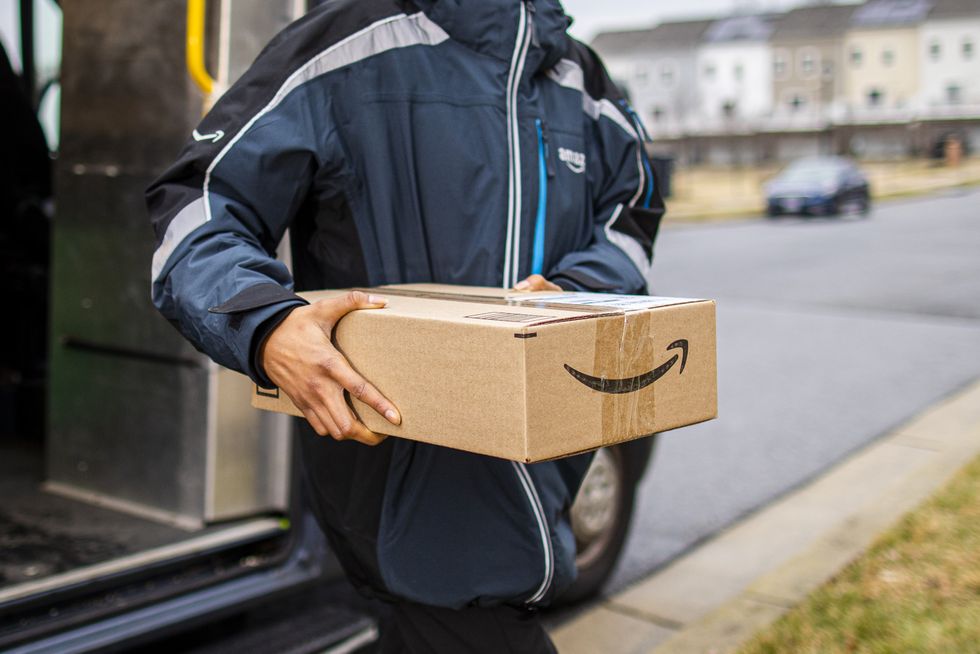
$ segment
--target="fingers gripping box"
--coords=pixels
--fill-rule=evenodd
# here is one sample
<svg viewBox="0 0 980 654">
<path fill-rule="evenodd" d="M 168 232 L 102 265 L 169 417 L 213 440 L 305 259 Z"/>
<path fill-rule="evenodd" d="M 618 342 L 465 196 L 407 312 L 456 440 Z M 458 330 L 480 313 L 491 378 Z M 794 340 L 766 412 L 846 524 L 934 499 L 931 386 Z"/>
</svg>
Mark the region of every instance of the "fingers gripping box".
<svg viewBox="0 0 980 654">
<path fill-rule="evenodd" d="M 403 423 L 396 427 L 354 398 L 353 409 L 368 428 L 377 432 L 518 461 L 533 462 L 557 458 L 712 419 L 717 416 L 715 303 L 709 300 L 583 293 L 517 293 L 500 289 L 422 284 L 389 286 L 363 290 L 388 298 L 386 309 L 353 311 L 337 324 L 333 341 L 354 367 L 398 407 Z M 302 415 L 283 392 L 255 387 L 251 404 L 265 410 Z M 302 293 L 311 302 L 345 293 L 339 290 Z"/>
</svg>

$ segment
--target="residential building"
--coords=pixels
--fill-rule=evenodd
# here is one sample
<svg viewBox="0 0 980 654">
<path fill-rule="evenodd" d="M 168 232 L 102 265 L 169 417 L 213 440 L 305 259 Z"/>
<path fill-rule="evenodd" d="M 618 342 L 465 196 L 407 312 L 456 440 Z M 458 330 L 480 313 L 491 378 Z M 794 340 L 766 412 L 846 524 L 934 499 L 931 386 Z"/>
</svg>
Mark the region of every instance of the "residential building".
<svg viewBox="0 0 980 654">
<path fill-rule="evenodd" d="M 805 129 L 821 127 L 834 116 L 840 116 L 844 108 L 843 61 L 844 39 L 856 6 L 848 5 L 821 4 L 800 7 L 784 13 L 776 20 L 771 40 L 773 76 L 774 123 L 785 128 Z"/>
<path fill-rule="evenodd" d="M 854 10 L 844 42 L 844 98 L 849 119 L 859 121 L 902 120 L 910 117 L 919 94 L 920 74 L 919 25 L 923 22 L 932 6 L 932 0 L 871 0 Z"/>
<path fill-rule="evenodd" d="M 924 111 L 931 115 L 941 115 L 980 114 L 980 0 L 937 0 L 920 29 L 920 48 L 919 53 L 921 77 L 920 103 Z"/>
<path fill-rule="evenodd" d="M 599 33 L 593 40 L 590 45 L 602 58 L 607 71 L 615 82 L 630 95 L 631 101 L 636 87 L 644 83 L 648 74 L 648 65 L 646 61 L 652 49 L 649 38 L 652 28 Z"/>
<path fill-rule="evenodd" d="M 703 34 L 713 21 L 709 20 L 693 20 L 659 24 L 655 28 L 634 32 L 603 33 L 597 36 L 592 45 L 602 57 L 614 78 L 622 81 L 627 89 L 634 107 L 641 116 L 651 134 L 655 137 L 681 133 L 686 127 L 685 123 L 698 115 L 697 56 Z"/>
<path fill-rule="evenodd" d="M 952 135 L 980 151 L 980 0 L 868 0 L 861 4 L 839 4 L 837 0 L 812 0 L 805 5 L 781 14 L 744 14 L 711 21 L 668 22 L 648 29 L 600 34 L 592 44 L 604 58 L 614 78 L 624 86 L 654 139 L 654 151 L 673 156 L 682 164 L 737 164 L 790 159 L 815 153 L 847 153 L 866 158 L 893 158 L 934 153 Z"/>
<path fill-rule="evenodd" d="M 769 40 L 773 30 L 773 17 L 766 15 L 738 15 L 714 21 L 704 33 L 702 45 L 698 52 L 698 90 L 701 131 L 728 131 L 744 129 L 759 118 L 768 116 L 772 108 L 772 56 Z"/>
</svg>

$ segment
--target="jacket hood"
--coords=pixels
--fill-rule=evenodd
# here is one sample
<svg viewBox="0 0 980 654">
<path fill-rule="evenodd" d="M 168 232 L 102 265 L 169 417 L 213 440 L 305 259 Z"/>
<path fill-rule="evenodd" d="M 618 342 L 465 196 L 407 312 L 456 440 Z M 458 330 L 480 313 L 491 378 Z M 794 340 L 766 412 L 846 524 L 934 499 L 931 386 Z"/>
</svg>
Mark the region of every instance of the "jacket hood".
<svg viewBox="0 0 980 654">
<path fill-rule="evenodd" d="M 555 65 L 565 53 L 568 46 L 568 38 L 566 31 L 571 22 L 558 0 L 412 0 L 414 4 L 443 29 L 452 39 L 480 52 L 506 61 L 510 60 L 513 53 L 519 20 L 520 5 L 524 2 L 533 16 L 534 32 L 526 63 L 527 70 L 547 69 Z"/>
</svg>

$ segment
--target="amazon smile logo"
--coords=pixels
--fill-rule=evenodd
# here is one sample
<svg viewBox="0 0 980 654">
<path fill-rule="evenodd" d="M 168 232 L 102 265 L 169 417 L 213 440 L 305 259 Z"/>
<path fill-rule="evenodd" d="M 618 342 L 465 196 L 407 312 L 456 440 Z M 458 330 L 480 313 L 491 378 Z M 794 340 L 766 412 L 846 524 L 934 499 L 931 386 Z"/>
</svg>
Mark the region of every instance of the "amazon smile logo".
<svg viewBox="0 0 980 654">
<path fill-rule="evenodd" d="M 224 137 L 225 133 L 223 130 L 217 130 L 213 133 L 203 134 L 195 129 L 192 133 L 194 140 L 198 142 L 209 141 L 216 143 Z"/>
<path fill-rule="evenodd" d="M 688 355 L 688 341 L 684 339 L 679 339 L 670 344 L 665 350 L 680 349 L 682 354 L 675 354 L 660 366 L 638 376 L 620 379 L 609 379 L 592 376 L 582 372 L 566 364 L 564 366 L 568 373 L 578 381 L 588 387 L 599 392 L 613 394 L 622 394 L 636 392 L 655 382 L 666 374 L 676 363 L 680 357 L 679 375 L 683 373 Z"/>
</svg>

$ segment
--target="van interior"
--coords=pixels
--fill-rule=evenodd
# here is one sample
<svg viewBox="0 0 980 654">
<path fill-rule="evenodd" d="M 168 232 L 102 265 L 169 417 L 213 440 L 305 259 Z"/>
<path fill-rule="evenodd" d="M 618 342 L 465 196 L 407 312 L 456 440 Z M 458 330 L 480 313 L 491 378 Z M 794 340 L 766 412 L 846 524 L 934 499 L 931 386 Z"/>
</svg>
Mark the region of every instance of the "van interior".
<svg viewBox="0 0 980 654">
<path fill-rule="evenodd" d="M 81 612 L 118 609 L 130 599 L 104 590 L 139 583 L 145 597 L 268 563 L 289 544 L 294 476 L 286 418 L 250 408 L 248 379 L 215 366 L 185 342 L 149 303 L 149 279 L 154 240 L 143 206 L 143 190 L 177 154 L 210 100 L 187 76 L 185 2 L 141 3 L 19 0 L 8 15 L 0 14 L 0 296 L 6 304 L 0 324 L 0 615 L 17 615 L 17 621 L 0 621 L 0 650 L 6 633 L 66 615 L 79 597 L 91 598 Z M 214 71 L 215 88 L 224 87 L 244 70 L 269 38 L 305 10 L 305 1 L 216 0 L 201 6 L 201 57 L 205 70 Z"/>
</svg>

